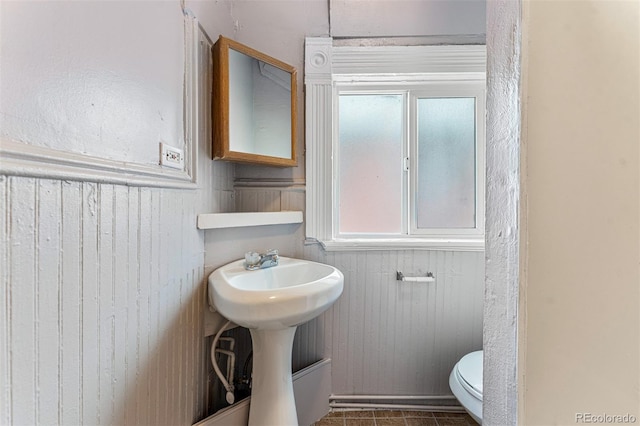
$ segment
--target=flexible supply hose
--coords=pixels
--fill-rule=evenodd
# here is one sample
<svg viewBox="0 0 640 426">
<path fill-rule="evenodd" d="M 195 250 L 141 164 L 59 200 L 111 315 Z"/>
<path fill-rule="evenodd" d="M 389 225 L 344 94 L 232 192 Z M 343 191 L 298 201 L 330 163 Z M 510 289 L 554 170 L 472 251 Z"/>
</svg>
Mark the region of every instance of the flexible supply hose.
<svg viewBox="0 0 640 426">
<path fill-rule="evenodd" d="M 234 351 L 217 348 L 215 353 L 221 353 L 227 356 L 227 374 L 226 379 L 228 383 L 233 384 L 234 382 L 235 357 Z"/>
<path fill-rule="evenodd" d="M 220 337 L 219 342 L 221 346 L 223 341 L 228 343 L 228 350 L 224 350 L 220 348 L 216 348 L 216 353 L 222 353 L 227 355 L 227 364 L 226 369 L 227 373 L 226 378 L 228 382 L 232 384 L 234 383 L 235 357 L 234 349 L 235 343 L 235 339 L 231 337 Z"/>
<path fill-rule="evenodd" d="M 226 379 L 220 370 L 215 359 L 216 349 L 217 344 L 222 334 L 226 329 L 230 325 L 231 321 L 227 321 L 220 329 L 215 336 L 212 343 L 211 352 L 211 361 L 216 374 L 222 383 L 226 391 L 226 399 L 229 404 L 233 404 L 235 400 L 234 391 L 233 380 L 230 384 Z M 233 354 L 233 359 L 235 363 L 235 354 Z M 231 377 L 233 377 L 233 372 L 231 372 Z"/>
</svg>

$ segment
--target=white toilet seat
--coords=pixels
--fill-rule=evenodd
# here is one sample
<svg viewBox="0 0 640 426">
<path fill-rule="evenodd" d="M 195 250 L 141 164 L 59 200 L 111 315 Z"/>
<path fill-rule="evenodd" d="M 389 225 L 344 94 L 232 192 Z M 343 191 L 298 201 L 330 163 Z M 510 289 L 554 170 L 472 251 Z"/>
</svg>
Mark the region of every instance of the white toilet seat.
<svg viewBox="0 0 640 426">
<path fill-rule="evenodd" d="M 451 373 L 449 381 L 450 386 L 453 393 L 465 409 L 478 423 L 482 424 L 482 377 L 483 351 L 477 351 L 466 355 L 455 365 Z"/>
</svg>

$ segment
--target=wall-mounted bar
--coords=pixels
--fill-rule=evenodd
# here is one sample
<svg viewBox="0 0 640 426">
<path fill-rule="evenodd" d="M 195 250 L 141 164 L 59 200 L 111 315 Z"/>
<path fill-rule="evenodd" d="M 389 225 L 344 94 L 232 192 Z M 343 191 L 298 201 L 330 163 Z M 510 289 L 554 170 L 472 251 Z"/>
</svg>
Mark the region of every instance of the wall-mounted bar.
<svg viewBox="0 0 640 426">
<path fill-rule="evenodd" d="M 427 271 L 426 276 L 406 277 L 402 272 L 398 271 L 396 273 L 396 280 L 398 281 L 417 282 L 435 282 L 435 278 L 432 272 L 428 272 Z"/>
</svg>

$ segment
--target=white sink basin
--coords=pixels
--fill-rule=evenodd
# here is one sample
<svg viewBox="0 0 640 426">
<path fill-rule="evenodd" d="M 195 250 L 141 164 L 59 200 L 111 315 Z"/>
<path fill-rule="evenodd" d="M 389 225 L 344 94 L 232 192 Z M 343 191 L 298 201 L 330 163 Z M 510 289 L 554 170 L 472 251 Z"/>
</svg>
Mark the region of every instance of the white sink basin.
<svg viewBox="0 0 640 426">
<path fill-rule="evenodd" d="M 342 293 L 344 279 L 342 273 L 332 266 L 293 258 L 279 257 L 279 265 L 270 268 L 248 271 L 243 268 L 243 260 L 235 261 L 216 270 L 209 277 L 209 302 L 226 318 L 241 326 L 252 329 L 279 329 L 296 326 L 312 319 L 330 307 Z"/>
<path fill-rule="evenodd" d="M 244 269 L 242 259 L 218 268 L 208 278 L 210 304 L 222 315 L 233 322 L 250 330 L 253 349 L 253 363 L 252 386 L 249 419 L 249 426 L 293 426 L 298 424 L 291 375 L 291 355 L 294 337 L 297 326 L 317 316 L 331 306 L 343 292 L 344 276 L 339 270 L 331 266 L 314 262 L 283 257 L 279 257 L 279 264 L 273 267 L 249 271 Z"/>
</svg>

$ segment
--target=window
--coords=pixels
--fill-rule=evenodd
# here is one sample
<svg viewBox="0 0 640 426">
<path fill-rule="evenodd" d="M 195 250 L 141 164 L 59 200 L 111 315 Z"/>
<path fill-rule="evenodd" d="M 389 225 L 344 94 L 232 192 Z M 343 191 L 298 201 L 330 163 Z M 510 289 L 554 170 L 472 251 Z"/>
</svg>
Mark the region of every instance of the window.
<svg viewBox="0 0 640 426">
<path fill-rule="evenodd" d="M 412 248 L 482 250 L 484 245 L 484 160 L 485 46 L 334 47 L 329 39 L 307 39 L 305 74 L 307 89 L 307 238 L 319 241 L 328 250 Z"/>
<path fill-rule="evenodd" d="M 403 159 L 406 155 L 405 142 L 405 124 L 406 114 L 403 94 L 391 93 L 360 93 L 339 91 L 337 111 L 338 136 L 334 170 L 337 174 L 335 193 L 337 207 L 333 213 L 337 229 L 336 234 L 342 237 L 376 235 L 401 235 L 404 229 L 402 207 L 404 203 L 406 185 L 403 168 Z"/>
</svg>

